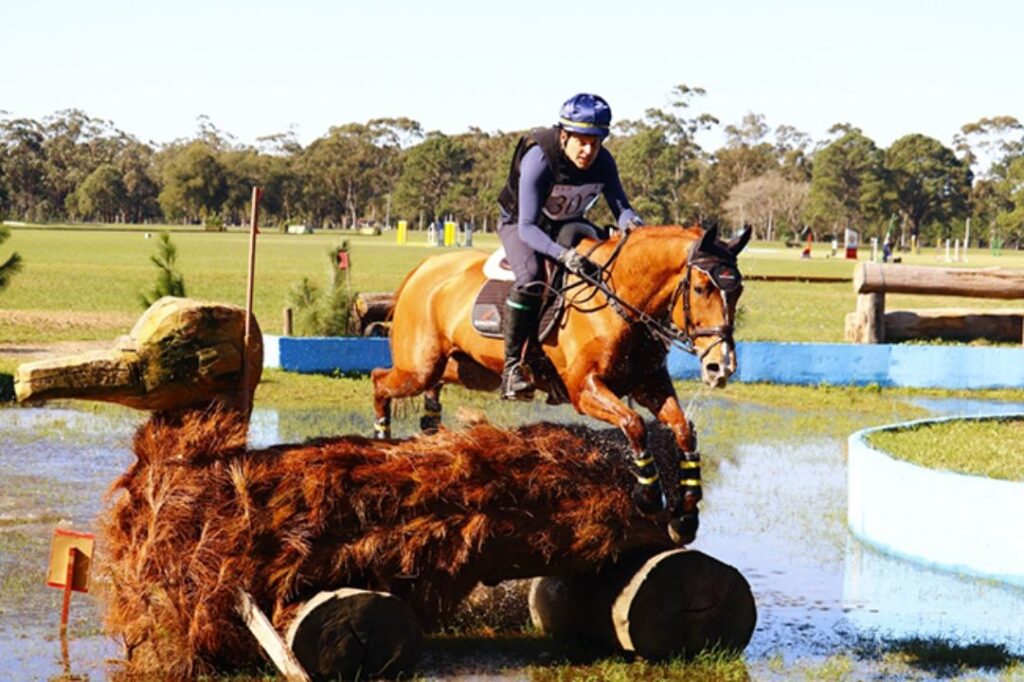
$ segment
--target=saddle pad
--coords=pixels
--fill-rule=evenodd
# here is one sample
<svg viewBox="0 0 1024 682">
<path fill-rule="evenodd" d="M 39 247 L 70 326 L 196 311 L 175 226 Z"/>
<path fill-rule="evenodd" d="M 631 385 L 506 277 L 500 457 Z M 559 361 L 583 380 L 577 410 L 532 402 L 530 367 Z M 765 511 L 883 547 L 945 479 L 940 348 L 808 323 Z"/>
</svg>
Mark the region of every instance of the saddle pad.
<svg viewBox="0 0 1024 682">
<path fill-rule="evenodd" d="M 472 322 L 475 329 L 483 336 L 490 338 L 502 338 L 503 320 L 506 302 L 513 282 L 497 280 L 488 280 L 481 289 L 473 305 L 472 312 Z M 550 304 L 550 298 L 543 303 L 541 318 L 538 327 L 538 338 L 545 339 L 556 327 L 561 311 L 561 307 Z"/>
</svg>

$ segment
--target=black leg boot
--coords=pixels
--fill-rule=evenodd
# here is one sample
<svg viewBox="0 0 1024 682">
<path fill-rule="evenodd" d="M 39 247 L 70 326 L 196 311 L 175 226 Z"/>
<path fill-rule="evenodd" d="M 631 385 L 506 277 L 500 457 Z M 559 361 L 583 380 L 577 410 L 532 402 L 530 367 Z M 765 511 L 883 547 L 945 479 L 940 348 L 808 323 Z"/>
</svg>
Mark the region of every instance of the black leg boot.
<svg viewBox="0 0 1024 682">
<path fill-rule="evenodd" d="M 527 377 L 523 364 L 524 350 L 529 339 L 535 335 L 540 305 L 540 297 L 513 289 L 506 303 L 504 319 L 504 327 L 505 359 L 500 391 L 502 399 L 513 400 L 532 400 L 534 393 L 534 386 Z"/>
</svg>

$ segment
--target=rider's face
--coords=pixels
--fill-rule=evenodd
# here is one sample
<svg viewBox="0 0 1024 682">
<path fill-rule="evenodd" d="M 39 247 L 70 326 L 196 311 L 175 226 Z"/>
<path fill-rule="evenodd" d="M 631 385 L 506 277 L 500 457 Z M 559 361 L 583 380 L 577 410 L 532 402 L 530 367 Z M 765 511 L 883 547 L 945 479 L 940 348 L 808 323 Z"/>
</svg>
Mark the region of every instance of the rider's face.
<svg viewBox="0 0 1024 682">
<path fill-rule="evenodd" d="M 596 159 L 602 143 L 602 138 L 595 135 L 585 135 L 561 131 L 561 138 L 564 154 L 577 168 L 584 170 L 590 167 Z"/>
</svg>

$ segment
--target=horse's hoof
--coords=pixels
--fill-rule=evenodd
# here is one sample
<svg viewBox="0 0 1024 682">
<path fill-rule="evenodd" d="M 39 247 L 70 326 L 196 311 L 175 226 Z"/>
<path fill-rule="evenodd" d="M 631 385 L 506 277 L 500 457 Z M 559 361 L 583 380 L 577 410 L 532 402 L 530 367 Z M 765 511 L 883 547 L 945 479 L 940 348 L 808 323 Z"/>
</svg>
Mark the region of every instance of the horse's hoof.
<svg viewBox="0 0 1024 682">
<path fill-rule="evenodd" d="M 668 522 L 667 527 L 670 538 L 674 544 L 681 546 L 690 544 L 695 540 L 699 524 L 699 516 L 695 513 L 693 514 L 686 514 L 678 518 L 673 518 Z"/>
<path fill-rule="evenodd" d="M 655 516 L 665 509 L 666 505 L 664 496 L 659 485 L 655 483 L 648 485 L 637 484 L 634 488 L 631 495 L 633 501 L 638 510 L 643 514 L 647 516 Z"/>
</svg>

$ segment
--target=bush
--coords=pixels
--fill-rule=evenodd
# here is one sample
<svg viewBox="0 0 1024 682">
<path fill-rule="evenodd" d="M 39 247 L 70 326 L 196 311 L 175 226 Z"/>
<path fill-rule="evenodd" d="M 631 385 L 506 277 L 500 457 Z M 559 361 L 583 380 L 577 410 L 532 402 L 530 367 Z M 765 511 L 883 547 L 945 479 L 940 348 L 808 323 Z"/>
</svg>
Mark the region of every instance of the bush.
<svg viewBox="0 0 1024 682">
<path fill-rule="evenodd" d="M 342 336 L 351 335 L 350 314 L 355 293 L 350 290 L 344 271 L 338 269 L 339 253 L 348 253 L 348 244 L 347 240 L 328 252 L 331 266 L 331 282 L 325 290 L 307 278 L 294 283 L 288 293 L 287 303 L 293 310 L 293 333 L 302 336 Z"/>
</svg>

